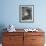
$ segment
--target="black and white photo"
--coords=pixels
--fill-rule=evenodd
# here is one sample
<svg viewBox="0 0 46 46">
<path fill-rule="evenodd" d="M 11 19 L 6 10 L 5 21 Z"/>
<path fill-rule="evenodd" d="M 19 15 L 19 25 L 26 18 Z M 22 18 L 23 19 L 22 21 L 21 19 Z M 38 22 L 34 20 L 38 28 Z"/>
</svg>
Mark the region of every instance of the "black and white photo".
<svg viewBox="0 0 46 46">
<path fill-rule="evenodd" d="M 33 22 L 34 20 L 34 5 L 20 5 L 19 10 L 19 15 L 20 17 L 19 18 L 20 22 Z"/>
</svg>

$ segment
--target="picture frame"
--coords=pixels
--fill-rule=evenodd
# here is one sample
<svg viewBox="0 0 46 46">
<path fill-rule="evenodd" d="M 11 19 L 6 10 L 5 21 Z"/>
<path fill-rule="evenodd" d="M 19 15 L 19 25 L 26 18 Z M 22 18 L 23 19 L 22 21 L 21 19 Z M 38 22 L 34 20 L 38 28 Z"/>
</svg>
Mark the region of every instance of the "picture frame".
<svg viewBox="0 0 46 46">
<path fill-rule="evenodd" d="M 31 22 L 29 23 L 34 22 L 34 5 L 19 5 L 19 22 L 26 23 L 28 23 Z"/>
</svg>

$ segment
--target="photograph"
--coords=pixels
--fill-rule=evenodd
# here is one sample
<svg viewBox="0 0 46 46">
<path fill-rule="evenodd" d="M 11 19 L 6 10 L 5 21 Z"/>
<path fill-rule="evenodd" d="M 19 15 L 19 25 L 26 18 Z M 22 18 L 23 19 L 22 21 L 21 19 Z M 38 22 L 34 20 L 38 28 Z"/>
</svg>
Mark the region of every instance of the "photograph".
<svg viewBox="0 0 46 46">
<path fill-rule="evenodd" d="M 34 22 L 34 5 L 20 5 L 19 10 L 19 21 L 22 22 Z"/>
</svg>

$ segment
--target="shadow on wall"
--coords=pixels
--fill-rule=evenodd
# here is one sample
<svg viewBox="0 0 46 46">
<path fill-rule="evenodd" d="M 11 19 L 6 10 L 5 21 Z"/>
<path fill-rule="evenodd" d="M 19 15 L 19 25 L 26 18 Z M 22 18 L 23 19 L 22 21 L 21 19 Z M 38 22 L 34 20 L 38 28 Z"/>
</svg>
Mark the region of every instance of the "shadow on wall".
<svg viewBox="0 0 46 46">
<path fill-rule="evenodd" d="M 2 40 L 3 32 L 7 31 L 3 29 L 6 28 L 4 24 L 0 24 L 0 43 L 2 43 Z"/>
</svg>

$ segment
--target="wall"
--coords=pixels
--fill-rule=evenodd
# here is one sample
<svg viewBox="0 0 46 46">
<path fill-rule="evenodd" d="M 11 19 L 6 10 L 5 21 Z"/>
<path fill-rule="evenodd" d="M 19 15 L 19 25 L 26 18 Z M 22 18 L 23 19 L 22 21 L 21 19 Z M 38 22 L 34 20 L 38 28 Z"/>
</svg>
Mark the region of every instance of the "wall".
<svg viewBox="0 0 46 46">
<path fill-rule="evenodd" d="M 39 27 L 39 25 L 42 27 L 46 28 L 46 21 L 45 23 L 46 17 L 46 7 L 45 3 L 46 5 L 46 0 L 45 1 L 41 0 L 43 1 L 39 0 L 1 0 L 1 9 L 0 22 L 0 26 L 2 24 L 6 26 L 10 24 L 12 24 L 17 28 L 27 28 L 31 27 L 29 28 L 34 27 Z M 19 20 L 19 5 L 34 5 L 34 23 L 20 23 Z"/>
</svg>

